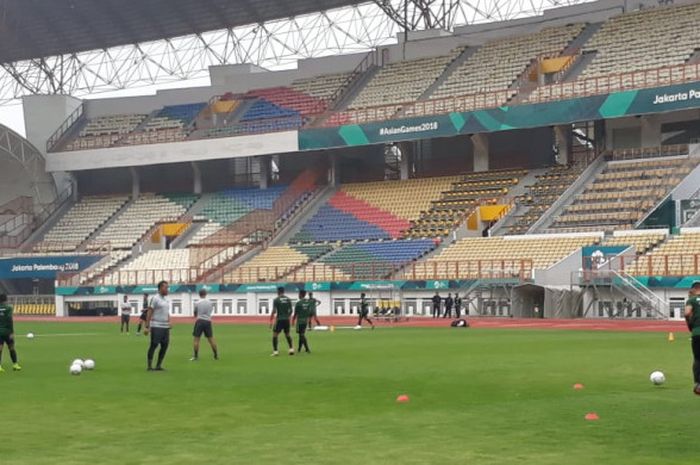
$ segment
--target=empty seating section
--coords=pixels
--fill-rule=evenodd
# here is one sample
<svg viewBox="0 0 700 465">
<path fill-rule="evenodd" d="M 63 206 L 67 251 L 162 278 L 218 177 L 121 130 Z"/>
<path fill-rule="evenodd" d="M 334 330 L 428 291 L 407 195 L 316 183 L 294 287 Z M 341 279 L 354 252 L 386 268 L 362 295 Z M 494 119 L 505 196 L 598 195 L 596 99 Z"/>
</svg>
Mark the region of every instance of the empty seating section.
<svg viewBox="0 0 700 465">
<path fill-rule="evenodd" d="M 520 169 L 507 169 L 476 173 L 465 174 L 458 180 L 452 183 L 450 189 L 443 192 L 439 200 L 432 201 L 430 207 L 420 215 L 418 219 L 411 221 L 411 228 L 404 233 L 405 237 L 417 238 L 445 236 L 466 219 L 467 215 L 479 205 L 496 204 L 500 198 L 508 194 L 509 188 L 518 184 L 527 171 Z"/>
<path fill-rule="evenodd" d="M 407 269 L 407 277 L 419 279 L 464 279 L 486 277 L 491 273 L 497 278 L 502 274 L 516 274 L 528 269 L 530 262 L 533 269 L 546 269 L 582 247 L 595 244 L 601 239 L 599 235 L 586 235 L 566 236 L 562 235 L 538 236 L 509 236 L 482 238 L 464 238 L 446 248 L 438 256 L 416 265 L 415 270 Z"/>
<path fill-rule="evenodd" d="M 161 280 L 167 280 L 173 282 L 191 282 L 196 280 L 197 274 L 190 268 L 190 249 L 167 249 L 163 250 L 150 250 L 122 266 L 116 271 L 109 273 L 100 279 L 100 284 L 111 285 L 155 284 Z"/>
<path fill-rule="evenodd" d="M 552 231 L 570 231 L 586 229 L 591 230 L 612 229 L 629 229 L 653 207 L 696 166 L 697 162 L 687 157 L 670 157 L 639 161 L 610 162 L 607 166 L 583 192 L 577 196 L 573 203 L 565 208 L 562 214 L 558 216 L 549 228 Z"/>
<path fill-rule="evenodd" d="M 403 240 L 355 243 L 346 245 L 322 257 L 318 260 L 288 275 L 289 279 L 300 280 L 313 280 L 346 281 L 356 279 L 383 279 L 389 277 L 398 270 L 410 263 L 419 259 L 434 249 L 435 245 L 434 241 L 429 239 L 420 239 L 418 240 Z"/>
<path fill-rule="evenodd" d="M 452 73 L 447 79 L 430 97 L 431 99 L 465 95 L 478 93 L 504 90 L 510 87 L 514 82 L 538 56 L 544 55 L 555 56 L 560 54 L 564 49 L 583 29 L 583 24 L 575 24 L 560 27 L 546 28 L 536 33 L 522 36 L 493 40 L 480 47 L 472 56 L 456 69 Z M 514 89 L 511 96 L 516 94 Z"/>
<path fill-rule="evenodd" d="M 277 107 L 306 117 L 321 114 L 326 108 L 326 102 L 323 100 L 290 87 L 275 87 L 277 88 L 260 89 L 249 91 L 245 96 L 256 97 Z"/>
<path fill-rule="evenodd" d="M 642 276 L 691 276 L 700 274 L 700 229 L 683 230 L 681 234 L 672 236 L 666 241 L 638 258 L 635 262 L 627 267 L 626 271 L 632 274 Z"/>
<path fill-rule="evenodd" d="M 74 250 L 92 234 L 112 217 L 128 200 L 128 196 L 86 196 L 70 208 L 50 230 L 45 235 L 43 241 L 36 245 L 34 249 L 42 252 Z"/>
<path fill-rule="evenodd" d="M 264 281 L 272 281 L 277 280 L 322 255 L 332 250 L 332 246 L 326 245 L 288 246 L 271 246 L 243 265 L 225 275 L 224 281 L 234 283 Z"/>
<path fill-rule="evenodd" d="M 80 274 L 80 284 L 90 284 L 94 278 L 100 278 L 111 269 L 130 257 L 131 253 L 130 251 L 118 250 L 112 250 L 101 260 L 92 266 L 84 273 Z"/>
<path fill-rule="evenodd" d="M 411 221 L 417 219 L 423 211 L 429 208 L 432 201 L 439 197 L 441 192 L 449 188 L 459 177 L 444 177 L 407 180 L 344 184 L 300 230 L 293 239 L 294 242 L 337 241 L 385 239 L 399 239 L 411 225 Z"/>
<path fill-rule="evenodd" d="M 56 315 L 56 310 L 55 303 L 17 303 L 13 305 L 14 313 L 16 315 L 23 315 L 30 316 L 34 315 L 41 316 L 52 315 Z"/>
<path fill-rule="evenodd" d="M 188 135 L 189 130 L 187 129 L 194 119 L 207 105 L 206 103 L 196 103 L 194 104 L 173 105 L 164 107 L 145 121 L 138 129 L 132 132 L 125 138 L 124 143 L 129 144 L 143 144 L 148 143 L 171 142 L 184 140 Z"/>
<path fill-rule="evenodd" d="M 585 167 L 581 164 L 577 165 L 552 167 L 545 174 L 538 176 L 536 183 L 528 188 L 528 193 L 518 200 L 520 203 L 528 208 L 508 229 L 509 234 L 525 234 L 530 228 L 551 206 L 578 177 Z"/>
<path fill-rule="evenodd" d="M 607 20 L 584 47 L 584 51 L 597 51 L 596 56 L 582 72 L 579 79 L 657 68 L 668 65 L 683 64 L 694 53 L 700 40 L 700 29 L 698 25 L 700 18 L 700 4 L 649 9 L 618 16 Z"/>
<path fill-rule="evenodd" d="M 212 194 L 205 204 L 198 216 L 202 216 L 213 222 L 223 225 L 227 225 L 234 221 L 255 210 L 261 209 L 266 210 L 271 210 L 275 202 L 287 189 L 287 185 L 276 185 L 267 189 L 249 188 L 238 188 L 225 190 Z"/>
<path fill-rule="evenodd" d="M 357 108 L 413 102 L 442 74 L 448 64 L 462 52 L 464 48 L 457 48 L 447 55 L 391 63 L 383 66 L 359 93 L 350 104 L 349 108 Z"/>
<path fill-rule="evenodd" d="M 663 242 L 667 238 L 667 234 L 664 232 L 652 231 L 648 232 L 638 231 L 631 232 L 623 231 L 616 231 L 613 236 L 607 237 L 601 244 L 605 246 L 631 246 L 635 247 L 636 254 L 641 255 L 652 249 Z"/>
<path fill-rule="evenodd" d="M 201 225 L 197 231 L 188 242 L 188 245 L 196 245 L 202 243 L 205 239 L 209 237 L 223 228 L 222 224 L 218 222 L 210 220 Z"/>
<path fill-rule="evenodd" d="M 142 194 L 139 198 L 132 202 L 117 218 L 98 234 L 92 242 L 96 245 L 109 243 L 113 249 L 128 249 L 134 246 L 148 230 L 160 221 L 176 220 L 181 217 L 196 200 L 196 196 L 192 195 L 177 196 L 176 201 L 171 200 L 165 196 L 154 194 Z M 188 202 L 182 203 L 186 198 L 190 198 Z"/>
<path fill-rule="evenodd" d="M 351 71 L 346 73 L 339 73 L 322 75 L 313 77 L 295 80 L 290 86 L 295 90 L 317 98 L 326 101 L 343 85 L 354 75 Z"/>
<path fill-rule="evenodd" d="M 88 120 L 86 124 L 79 133 L 78 137 L 66 144 L 64 150 L 79 150 L 108 147 L 115 143 L 122 138 L 131 132 L 145 120 L 148 115 L 140 114 L 129 114 L 127 115 L 115 115 L 96 117 Z"/>
</svg>

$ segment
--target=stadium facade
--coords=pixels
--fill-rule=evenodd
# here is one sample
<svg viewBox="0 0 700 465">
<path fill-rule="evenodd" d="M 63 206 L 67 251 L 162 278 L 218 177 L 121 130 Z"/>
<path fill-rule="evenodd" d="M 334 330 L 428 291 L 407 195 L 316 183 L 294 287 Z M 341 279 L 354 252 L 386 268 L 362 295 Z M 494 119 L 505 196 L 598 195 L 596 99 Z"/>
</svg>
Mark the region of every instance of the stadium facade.
<svg viewBox="0 0 700 465">
<path fill-rule="evenodd" d="M 0 280 L 15 293 L 56 295 L 23 299 L 28 313 L 54 312 L 60 316 L 114 313 L 120 295 L 128 294 L 136 308 L 161 278 L 172 282 L 173 314 L 191 315 L 197 289 L 207 285 L 220 315 L 268 315 L 276 287 L 313 290 L 325 314 L 356 315 L 360 291 L 369 293 L 379 313 L 389 317 L 430 315 L 433 294 L 460 293 L 471 316 L 680 318 L 688 284 L 700 277 L 700 213 L 700 102 L 699 3 L 604 2 L 547 10 L 540 16 L 497 23 L 406 33 L 396 43 L 364 53 L 301 60 L 295 70 L 271 71 L 249 64 L 210 67 L 211 86 L 160 91 L 151 96 L 83 99 L 60 95 L 24 96 L 27 139 L 41 154 L 56 186 L 47 220 L 33 220 L 28 234 L 0 264 Z M 19 214 L 8 207 L 8 218 Z"/>
</svg>

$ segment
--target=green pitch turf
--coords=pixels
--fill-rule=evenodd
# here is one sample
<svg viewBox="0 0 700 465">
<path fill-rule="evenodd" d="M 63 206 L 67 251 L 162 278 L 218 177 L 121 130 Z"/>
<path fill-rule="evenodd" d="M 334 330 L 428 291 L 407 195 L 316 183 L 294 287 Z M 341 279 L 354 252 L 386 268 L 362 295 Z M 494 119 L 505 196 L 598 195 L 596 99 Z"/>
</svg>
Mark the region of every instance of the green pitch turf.
<svg viewBox="0 0 700 465">
<path fill-rule="evenodd" d="M 34 324 L 18 323 L 17 333 L 36 332 L 34 341 L 19 336 L 17 348 L 25 371 L 0 374 L 0 462 L 7 465 L 110 464 L 341 464 L 539 464 L 698 464 L 700 400 L 690 392 L 690 348 L 685 334 L 670 344 L 662 333 L 575 332 L 522 330 L 388 329 L 311 333 L 312 355 L 270 357 L 270 334 L 263 326 L 216 326 L 223 360 L 213 361 L 207 344 L 203 345 L 199 363 L 189 362 L 191 342 L 189 325 L 178 325 L 174 331 L 165 373 L 145 372 L 146 337 L 120 336 L 112 324 Z M 97 370 L 77 376 L 68 375 L 68 364 L 76 357 L 96 359 Z M 647 374 L 661 368 L 669 380 L 664 387 L 651 386 Z M 398 394 L 409 394 L 410 404 L 396 404 Z M 597 422 L 583 421 L 588 411 L 600 414 Z M 573 383 L 585 383 L 585 390 L 573 391 Z M 2 366 L 9 367 L 7 352 Z"/>
</svg>

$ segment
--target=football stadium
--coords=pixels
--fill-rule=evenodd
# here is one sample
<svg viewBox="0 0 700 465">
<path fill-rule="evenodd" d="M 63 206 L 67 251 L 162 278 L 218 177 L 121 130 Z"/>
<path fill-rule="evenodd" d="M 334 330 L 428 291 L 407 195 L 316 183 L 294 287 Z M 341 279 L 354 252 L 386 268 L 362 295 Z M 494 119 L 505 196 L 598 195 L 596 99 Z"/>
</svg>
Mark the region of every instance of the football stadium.
<svg viewBox="0 0 700 465">
<path fill-rule="evenodd" d="M 696 422 L 700 416 L 700 2 L 696 0 L 98 0 L 0 0 L 0 416 L 5 430 L 0 462 L 10 464 L 397 464 L 696 464 Z"/>
</svg>

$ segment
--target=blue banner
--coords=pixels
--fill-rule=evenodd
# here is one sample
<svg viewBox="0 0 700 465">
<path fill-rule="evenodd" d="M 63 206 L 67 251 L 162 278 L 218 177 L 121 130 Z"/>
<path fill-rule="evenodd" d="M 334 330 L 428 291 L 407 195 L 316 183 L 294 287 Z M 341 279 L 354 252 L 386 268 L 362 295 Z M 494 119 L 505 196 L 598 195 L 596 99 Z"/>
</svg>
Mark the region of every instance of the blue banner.
<svg viewBox="0 0 700 465">
<path fill-rule="evenodd" d="M 58 273 L 78 273 L 84 271 L 102 258 L 102 256 L 84 255 L 79 255 L 75 256 L 48 256 L 26 257 L 18 257 L 4 258 L 0 259 L 0 279 L 55 279 Z"/>
</svg>

